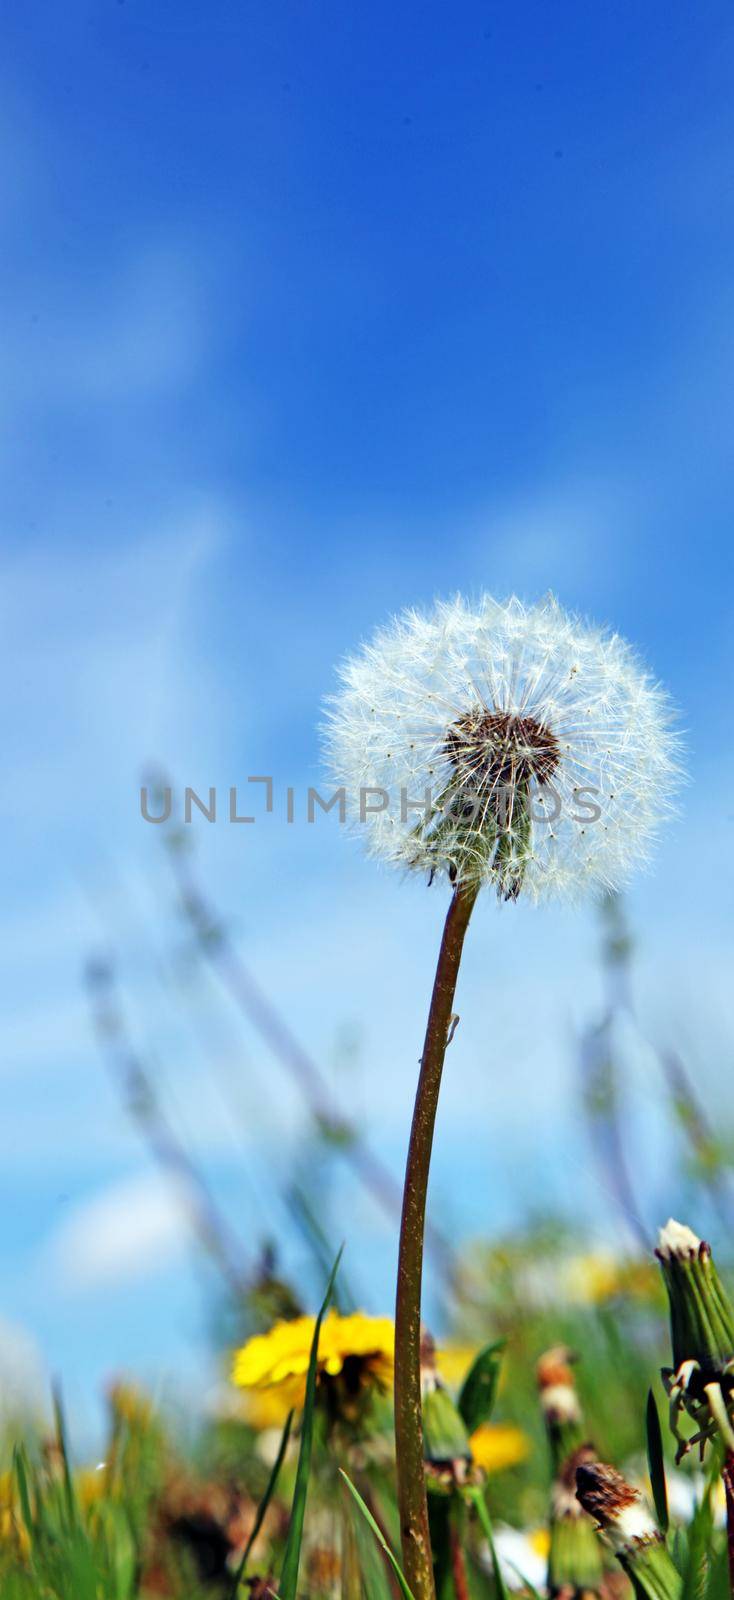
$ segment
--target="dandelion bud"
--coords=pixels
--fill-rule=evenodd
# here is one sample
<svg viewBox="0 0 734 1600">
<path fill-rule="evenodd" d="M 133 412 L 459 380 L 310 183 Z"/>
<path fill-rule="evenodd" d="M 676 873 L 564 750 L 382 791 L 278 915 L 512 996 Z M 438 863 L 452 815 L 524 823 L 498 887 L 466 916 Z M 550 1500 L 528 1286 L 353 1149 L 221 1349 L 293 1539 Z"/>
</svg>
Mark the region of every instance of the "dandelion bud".
<svg viewBox="0 0 734 1600">
<path fill-rule="evenodd" d="M 583 1426 L 581 1408 L 576 1391 L 571 1364 L 577 1357 L 563 1345 L 548 1350 L 539 1360 L 536 1368 L 540 1403 L 549 1439 L 554 1473 L 558 1471 L 571 1451 L 583 1442 Z"/>
<path fill-rule="evenodd" d="M 734 1311 L 713 1262 L 710 1246 L 686 1226 L 671 1219 L 660 1232 L 656 1253 L 662 1268 L 669 1301 L 674 1370 L 663 1370 L 663 1379 L 671 1399 L 671 1424 L 679 1445 L 679 1459 L 694 1442 L 702 1448 L 717 1429 L 729 1451 L 734 1450 L 734 1432 L 731 1419 L 734 1384 Z M 699 1428 L 691 1439 L 684 1439 L 678 1430 L 678 1420 L 684 1408 Z"/>
<path fill-rule="evenodd" d="M 434 1482 L 444 1482 L 447 1486 L 465 1481 L 468 1467 L 472 1459 L 469 1438 L 464 1422 L 449 1392 L 436 1371 L 434 1345 L 430 1335 L 424 1333 L 421 1348 L 421 1371 L 424 1456 Z"/>
<path fill-rule="evenodd" d="M 638 1600 L 679 1600 L 682 1586 L 680 1577 L 666 1549 L 663 1537 L 643 1497 L 613 1467 L 599 1462 L 583 1461 L 576 1469 L 576 1492 L 582 1507 L 595 1520 L 631 1582 Z"/>
<path fill-rule="evenodd" d="M 437 1380 L 435 1385 L 423 1393 L 423 1421 L 425 1456 L 426 1462 L 438 1467 L 454 1465 L 459 1462 L 466 1463 L 472 1461 L 468 1435 L 461 1417 L 447 1389 Z"/>
<path fill-rule="evenodd" d="M 656 1253 L 661 1264 L 670 1305 L 673 1358 L 676 1368 L 686 1361 L 696 1361 L 704 1374 L 722 1374 L 734 1357 L 734 1312 L 713 1263 L 710 1246 L 699 1238 L 688 1228 L 671 1219 L 660 1232 Z"/>
<path fill-rule="evenodd" d="M 558 1346 L 546 1352 L 539 1360 L 537 1367 L 540 1402 L 547 1430 L 553 1473 L 549 1515 L 550 1543 L 548 1562 L 548 1589 L 551 1597 L 599 1594 L 602 1577 L 602 1561 L 598 1538 L 592 1523 L 576 1497 L 576 1473 L 580 1464 L 596 1460 L 593 1446 L 583 1443 L 583 1418 L 570 1363 L 577 1358 L 565 1346 Z"/>
</svg>

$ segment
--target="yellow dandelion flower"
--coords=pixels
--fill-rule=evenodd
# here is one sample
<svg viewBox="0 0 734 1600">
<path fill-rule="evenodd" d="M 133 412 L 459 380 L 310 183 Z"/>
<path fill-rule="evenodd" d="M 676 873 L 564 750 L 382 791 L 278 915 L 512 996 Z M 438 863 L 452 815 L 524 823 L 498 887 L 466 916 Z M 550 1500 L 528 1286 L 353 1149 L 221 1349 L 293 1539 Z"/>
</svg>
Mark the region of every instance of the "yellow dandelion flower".
<svg viewBox="0 0 734 1600">
<path fill-rule="evenodd" d="M 442 1379 L 451 1390 L 459 1390 L 478 1352 L 479 1346 L 475 1345 L 452 1344 L 437 1349 L 435 1359 L 437 1368 Z"/>
<path fill-rule="evenodd" d="M 318 1357 L 318 1374 L 333 1378 L 345 1373 L 351 1388 L 357 1389 L 369 1378 L 386 1387 L 392 1380 L 394 1355 L 394 1326 L 391 1319 L 369 1317 L 362 1313 L 342 1316 L 332 1309 L 324 1319 L 320 1333 Z M 298 1404 L 302 1403 L 315 1323 L 314 1317 L 302 1317 L 294 1320 L 277 1322 L 267 1334 L 253 1337 L 235 1354 L 231 1376 L 235 1384 L 246 1389 L 268 1389 L 288 1385 Z"/>
<path fill-rule="evenodd" d="M 258 1432 L 282 1429 L 290 1411 L 299 1409 L 303 1403 L 305 1386 L 302 1377 L 289 1380 L 285 1380 L 277 1386 L 265 1388 L 249 1388 L 240 1395 L 241 1409 L 239 1413 L 245 1423 Z"/>
<path fill-rule="evenodd" d="M 655 1268 L 651 1263 L 617 1257 L 613 1253 L 601 1251 L 569 1257 L 565 1263 L 562 1276 L 567 1296 L 572 1302 L 582 1305 L 600 1305 L 612 1298 L 624 1295 L 643 1300 L 654 1298 L 657 1287 Z"/>
<path fill-rule="evenodd" d="M 470 1444 L 474 1464 L 488 1473 L 498 1472 L 515 1465 L 526 1459 L 530 1451 L 530 1441 L 524 1432 L 512 1424 L 492 1423 L 484 1423 L 471 1435 Z"/>
</svg>

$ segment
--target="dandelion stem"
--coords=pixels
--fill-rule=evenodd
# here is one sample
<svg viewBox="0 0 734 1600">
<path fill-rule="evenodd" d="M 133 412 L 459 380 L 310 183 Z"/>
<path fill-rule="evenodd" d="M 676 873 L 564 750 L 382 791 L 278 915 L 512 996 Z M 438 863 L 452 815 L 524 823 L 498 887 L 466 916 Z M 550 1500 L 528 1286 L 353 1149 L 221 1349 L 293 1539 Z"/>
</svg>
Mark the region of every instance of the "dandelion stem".
<svg viewBox="0 0 734 1600">
<path fill-rule="evenodd" d="M 454 997 L 465 935 L 479 887 L 458 885 L 454 891 L 443 931 L 428 1018 L 406 1166 L 398 1263 L 395 1341 L 395 1434 L 398 1499 L 405 1576 L 416 1600 L 434 1600 L 435 1594 L 425 1487 L 420 1370 L 422 1265 L 427 1188 L 434 1130 L 444 1059 L 448 1042 Z"/>
</svg>

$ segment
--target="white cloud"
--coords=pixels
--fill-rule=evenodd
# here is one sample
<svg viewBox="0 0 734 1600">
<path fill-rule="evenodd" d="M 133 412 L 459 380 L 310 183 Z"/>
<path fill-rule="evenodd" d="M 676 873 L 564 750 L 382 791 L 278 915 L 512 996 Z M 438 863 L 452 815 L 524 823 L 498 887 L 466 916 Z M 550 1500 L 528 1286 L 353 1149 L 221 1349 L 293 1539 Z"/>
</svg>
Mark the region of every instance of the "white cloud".
<svg viewBox="0 0 734 1600">
<path fill-rule="evenodd" d="M 136 1284 L 184 1257 L 192 1238 L 185 1202 L 171 1181 L 154 1174 L 131 1177 L 101 1190 L 73 1210 L 53 1235 L 42 1253 L 54 1280 L 65 1293 L 87 1292 L 113 1286 Z"/>
<path fill-rule="evenodd" d="M 206 677 L 201 661 L 192 659 L 190 610 L 228 528 L 228 514 L 221 502 L 202 499 L 169 509 L 165 519 L 140 527 L 134 545 L 125 540 L 126 516 L 108 528 L 109 544 L 73 544 L 61 554 L 51 541 L 7 561 L 1 573 L 2 671 L 16 689 L 4 747 L 4 766 L 12 811 L 53 817 L 82 807 L 85 783 L 93 782 L 98 803 L 101 784 L 119 781 L 121 773 L 133 787 L 142 753 L 186 726 L 193 710 L 198 711 Z M 28 727 L 43 729 L 42 749 L 28 740 Z M 49 793 L 49 780 L 56 778 L 55 791 Z M 89 514 L 80 513 L 84 527 Z"/>
</svg>

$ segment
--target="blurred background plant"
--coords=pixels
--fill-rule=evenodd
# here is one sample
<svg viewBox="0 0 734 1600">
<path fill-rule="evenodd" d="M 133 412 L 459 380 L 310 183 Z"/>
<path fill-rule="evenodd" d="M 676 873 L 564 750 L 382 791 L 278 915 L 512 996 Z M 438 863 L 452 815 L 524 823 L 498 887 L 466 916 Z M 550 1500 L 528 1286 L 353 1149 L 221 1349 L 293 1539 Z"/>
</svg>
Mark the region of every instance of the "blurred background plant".
<svg viewBox="0 0 734 1600">
<path fill-rule="evenodd" d="M 623 1231 L 602 1241 L 573 1206 L 574 1162 L 569 1165 L 569 1205 L 557 1215 L 532 1216 L 502 1235 L 450 1247 L 442 1237 L 434 1259 L 438 1346 L 427 1344 L 424 1391 L 430 1511 L 440 1600 L 461 1600 L 519 1589 L 556 1595 L 622 1593 L 625 1577 L 596 1541 L 592 1523 L 575 1510 L 575 1458 L 620 1464 L 634 1487 L 649 1495 L 649 1408 L 665 1404 L 659 1371 L 670 1364 L 666 1295 L 652 1249 L 653 1219 L 638 1211 L 633 1123 L 626 1105 L 635 948 L 620 899 L 601 906 L 599 947 L 606 995 L 602 1017 L 583 1032 L 579 1046 L 590 1146 Z M 303 1430 L 306 1376 L 315 1325 L 307 1304 L 331 1268 L 341 1205 L 331 1175 L 354 1144 L 333 1136 L 333 1119 L 314 1114 L 281 1214 L 311 1255 L 311 1271 L 297 1281 L 288 1270 L 272 1220 L 261 1238 L 237 1239 L 191 1150 L 173 1130 L 157 1093 L 154 1066 L 130 1043 L 111 959 L 95 957 L 88 966 L 89 997 L 98 1041 L 128 1114 L 165 1178 L 180 1194 L 207 1269 L 201 1281 L 218 1381 L 184 1413 L 177 1398 L 157 1400 L 133 1382 L 118 1380 L 108 1390 L 105 1427 L 97 1433 L 93 1455 L 67 1431 L 62 1406 L 5 1422 L 0 1592 L 13 1596 L 111 1596 L 280 1594 Z M 393 1322 L 360 1312 L 351 1285 L 348 1247 L 319 1340 L 298 1591 L 318 1600 L 390 1599 L 398 1580 L 379 1543 L 397 1550 L 391 1403 Z M 729 1138 L 725 1124 L 699 1102 L 684 1066 L 645 1041 L 645 1064 L 681 1148 L 675 1191 L 692 1216 L 710 1217 L 724 1277 L 732 1268 L 724 1224 L 730 1183 Z M 675 1462 L 675 1440 L 663 1428 L 667 1544 L 676 1575 L 698 1560 L 697 1594 L 727 1594 L 724 1491 L 712 1460 Z M 290 1026 L 269 1001 L 280 1037 Z M 205 959 L 198 936 L 186 959 Z"/>
</svg>

